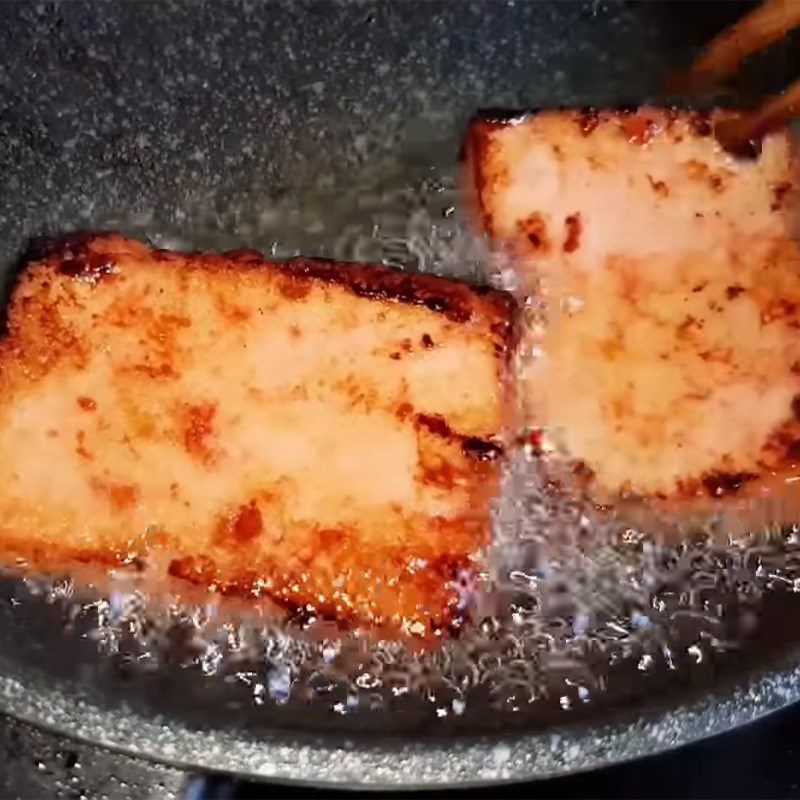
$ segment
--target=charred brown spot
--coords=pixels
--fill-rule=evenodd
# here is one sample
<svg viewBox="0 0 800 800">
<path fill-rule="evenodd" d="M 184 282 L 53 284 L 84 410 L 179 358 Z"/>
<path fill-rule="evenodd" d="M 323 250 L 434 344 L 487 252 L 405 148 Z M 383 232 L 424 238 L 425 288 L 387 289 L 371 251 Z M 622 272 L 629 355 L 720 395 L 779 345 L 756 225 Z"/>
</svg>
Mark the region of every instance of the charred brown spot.
<svg viewBox="0 0 800 800">
<path fill-rule="evenodd" d="M 605 409 L 610 417 L 618 423 L 629 417 L 633 414 L 633 405 L 630 397 L 618 397 L 612 399 L 606 404 Z"/>
<path fill-rule="evenodd" d="M 687 339 L 691 334 L 692 329 L 702 329 L 704 324 L 702 320 L 699 320 L 692 315 L 687 315 L 684 319 L 678 326 L 676 330 L 676 335 L 678 339 Z"/>
<path fill-rule="evenodd" d="M 791 409 L 794 416 L 797 421 L 800 422 L 800 395 L 795 395 L 792 400 L 791 405 Z"/>
<path fill-rule="evenodd" d="M 517 221 L 516 227 L 518 232 L 525 237 L 533 250 L 544 253 L 548 252 L 550 248 L 548 237 L 547 225 L 543 215 L 538 212 L 534 213 L 523 219 Z"/>
<path fill-rule="evenodd" d="M 216 298 L 217 309 L 222 317 L 229 322 L 233 324 L 238 324 L 247 321 L 251 316 L 250 310 L 244 307 L 228 301 L 224 294 L 220 293 Z"/>
<path fill-rule="evenodd" d="M 76 433 L 76 453 L 82 458 L 86 460 L 92 460 L 92 455 L 86 446 L 86 435 L 84 431 L 81 430 Z"/>
<path fill-rule="evenodd" d="M 587 162 L 592 170 L 600 171 L 605 169 L 605 162 L 601 159 L 594 155 L 587 155 Z"/>
<path fill-rule="evenodd" d="M 481 462 L 488 462 L 493 461 L 500 457 L 502 453 L 502 447 L 493 441 L 481 439 L 476 437 L 467 437 L 462 442 L 461 446 L 462 450 L 467 457 L 473 460 Z"/>
<path fill-rule="evenodd" d="M 712 392 L 710 389 L 705 391 L 700 391 L 688 392 L 684 395 L 687 400 L 699 401 L 701 402 L 707 400 L 711 396 Z"/>
<path fill-rule="evenodd" d="M 687 175 L 690 180 L 701 181 L 706 181 L 711 189 L 717 193 L 724 191 L 725 187 L 725 177 L 731 174 L 727 171 L 713 172 L 707 163 L 694 159 L 691 159 L 684 163 L 684 167 Z M 699 211 L 695 216 L 703 217 Z"/>
<path fill-rule="evenodd" d="M 321 528 L 316 531 L 317 550 L 323 552 L 332 552 L 339 551 L 349 543 L 352 536 L 350 532 L 344 529 L 338 528 Z"/>
<path fill-rule="evenodd" d="M 92 479 L 92 488 L 107 499 L 113 510 L 118 511 L 123 511 L 132 508 L 136 503 L 138 499 L 138 489 L 133 485 L 119 483 L 97 479 Z"/>
<path fill-rule="evenodd" d="M 662 180 L 654 179 L 649 173 L 647 176 L 648 183 L 655 194 L 661 197 L 667 197 L 669 194 L 669 190 L 667 184 Z"/>
<path fill-rule="evenodd" d="M 563 247 L 564 252 L 571 253 L 578 249 L 580 245 L 580 240 L 583 228 L 581 214 L 577 212 L 566 217 L 565 222 L 566 235 Z"/>
<path fill-rule="evenodd" d="M 165 363 L 157 365 L 144 364 L 134 365 L 133 369 L 153 379 L 173 379 L 178 377 L 178 375 L 170 364 Z"/>
<path fill-rule="evenodd" d="M 421 343 L 424 348 L 429 349 L 434 346 L 434 342 L 431 336 L 427 332 L 421 336 Z"/>
<path fill-rule="evenodd" d="M 217 532 L 217 539 L 226 544 L 247 545 L 259 537 L 263 532 L 263 521 L 261 512 L 254 500 L 248 504 L 240 506 L 235 516 L 231 519 L 227 517 L 220 521 Z"/>
<path fill-rule="evenodd" d="M 771 204 L 771 211 L 778 211 L 783 205 L 784 199 L 786 195 L 792 188 L 792 184 L 786 180 L 778 183 L 772 188 L 773 200 Z"/>
<path fill-rule="evenodd" d="M 187 317 L 183 315 L 165 313 L 158 316 L 149 327 L 149 335 L 153 338 L 159 341 L 169 338 L 175 333 L 176 329 L 185 329 L 191 327 L 191 320 Z"/>
<path fill-rule="evenodd" d="M 175 577 L 197 583 L 213 583 L 217 575 L 217 571 L 216 566 L 213 560 L 203 555 L 196 556 L 188 556 L 172 559 L 169 564 L 167 570 L 169 575 Z"/>
<path fill-rule="evenodd" d="M 399 403 L 395 413 L 399 420 L 403 420 L 407 419 L 414 411 L 413 405 L 407 402 Z"/>
<path fill-rule="evenodd" d="M 790 367 L 790 371 L 791 373 L 796 375 L 800 375 L 800 361 L 794 361 Z"/>
<path fill-rule="evenodd" d="M 695 478 L 684 478 L 676 481 L 675 487 L 678 494 L 685 497 L 700 497 L 704 491 L 703 487 L 700 481 Z"/>
<path fill-rule="evenodd" d="M 416 423 L 418 427 L 423 428 L 434 435 L 444 439 L 454 439 L 460 442 L 461 449 L 465 456 L 476 461 L 491 461 L 502 455 L 502 446 L 490 440 L 486 440 L 475 437 L 464 436 L 453 431 L 445 419 L 437 415 L 417 414 Z"/>
<path fill-rule="evenodd" d="M 296 301 L 304 299 L 311 292 L 311 281 L 301 277 L 291 276 L 285 276 L 284 280 L 281 281 L 279 285 L 281 294 L 288 300 Z"/>
<path fill-rule="evenodd" d="M 96 237 L 85 234 L 74 234 L 60 239 L 41 240 L 31 249 L 35 256 L 42 258 L 58 257 L 59 261 L 57 268 L 64 275 L 85 282 L 94 284 L 117 271 L 117 267 L 113 258 L 103 253 L 93 252 L 92 243 Z"/>
<path fill-rule="evenodd" d="M 574 476 L 584 482 L 588 483 L 594 479 L 595 473 L 583 460 L 576 460 L 572 466 L 572 472 Z"/>
<path fill-rule="evenodd" d="M 714 471 L 703 476 L 701 480 L 702 485 L 706 492 L 713 497 L 720 497 L 729 496 L 737 493 L 744 484 L 752 481 L 758 478 L 757 474 L 749 472 L 732 472 Z"/>
<path fill-rule="evenodd" d="M 708 284 L 707 282 L 702 282 L 702 283 L 695 285 L 692 289 L 692 293 L 696 293 L 700 292 L 704 290 Z"/>
<path fill-rule="evenodd" d="M 263 261 L 263 256 L 256 250 L 249 247 L 225 252 L 224 255 L 228 259 L 236 261 L 240 265 L 256 266 Z"/>
<path fill-rule="evenodd" d="M 598 342 L 597 348 L 603 357 L 608 360 L 614 360 L 625 351 L 624 338 L 618 333 Z"/>
<path fill-rule="evenodd" d="M 84 396 L 79 396 L 77 399 L 77 403 L 80 409 L 87 412 L 91 412 L 96 410 L 97 405 L 95 400 L 90 397 Z"/>
<path fill-rule="evenodd" d="M 710 171 L 708 165 L 695 159 L 690 159 L 689 161 L 685 162 L 684 167 L 688 177 L 692 180 L 703 180 L 707 179 Z"/>
<path fill-rule="evenodd" d="M 423 301 L 423 305 L 429 309 L 438 313 L 442 313 L 446 311 L 448 304 L 446 298 L 433 296 L 427 298 Z"/>
<path fill-rule="evenodd" d="M 378 401 L 379 395 L 379 389 L 376 383 L 366 380 L 361 380 L 355 374 L 350 374 L 333 384 L 340 393 L 348 398 L 352 406 L 369 410 L 373 409 Z"/>
<path fill-rule="evenodd" d="M 446 459 L 440 456 L 433 456 L 429 455 L 420 465 L 420 479 L 422 483 L 442 489 L 450 492 L 463 477 L 460 472 Z"/>
<path fill-rule="evenodd" d="M 762 324 L 768 324 L 775 321 L 784 319 L 795 316 L 797 312 L 797 304 L 785 298 L 772 298 L 761 313 L 761 320 Z"/>
<path fill-rule="evenodd" d="M 701 360 L 708 362 L 714 362 L 730 364 L 733 356 L 733 350 L 730 348 L 712 348 L 712 349 L 699 352 L 698 355 Z"/>
<path fill-rule="evenodd" d="M 186 417 L 184 432 L 184 447 L 191 456 L 203 462 L 208 462 L 213 456 L 208 440 L 214 433 L 213 423 L 216 412 L 216 404 L 209 403 L 205 404 L 188 406 L 185 413 Z"/>
<path fill-rule="evenodd" d="M 744 287 L 737 284 L 727 286 L 726 291 L 726 296 L 729 300 L 733 300 L 745 291 Z"/>
<path fill-rule="evenodd" d="M 631 144 L 642 145 L 646 144 L 652 137 L 655 130 L 654 122 L 650 119 L 641 115 L 636 114 L 624 117 L 621 121 L 621 127 L 627 139 Z"/>
<path fill-rule="evenodd" d="M 455 435 L 445 419 L 438 415 L 418 414 L 416 418 L 416 422 L 418 426 L 427 430 L 436 436 L 444 438 L 449 438 Z"/>
<path fill-rule="evenodd" d="M 106 318 L 111 325 L 121 328 L 130 328 L 141 323 L 139 322 L 145 314 L 149 314 L 149 310 L 144 308 L 140 305 L 132 302 L 123 300 L 118 298 L 112 302 L 106 314 Z"/>
<path fill-rule="evenodd" d="M 785 459 L 794 464 L 800 462 L 800 439 L 794 439 L 785 443 Z"/>
<path fill-rule="evenodd" d="M 399 281 L 392 292 L 383 287 L 372 284 L 352 283 L 349 288 L 358 296 L 374 299 L 390 299 L 409 304 L 421 305 L 431 310 L 445 315 L 457 322 L 466 322 L 471 316 L 471 310 L 447 297 L 444 293 L 438 294 L 425 292 L 415 285 L 415 281 L 409 277 Z"/>
<path fill-rule="evenodd" d="M 596 109 L 588 108 L 580 111 L 578 114 L 577 120 L 579 128 L 583 136 L 588 136 L 596 129 L 599 123 L 599 113 Z"/>
<path fill-rule="evenodd" d="M 131 485 L 111 484 L 106 489 L 108 496 L 113 507 L 117 510 L 123 510 L 134 506 L 137 500 L 138 494 L 136 487 Z"/>
</svg>

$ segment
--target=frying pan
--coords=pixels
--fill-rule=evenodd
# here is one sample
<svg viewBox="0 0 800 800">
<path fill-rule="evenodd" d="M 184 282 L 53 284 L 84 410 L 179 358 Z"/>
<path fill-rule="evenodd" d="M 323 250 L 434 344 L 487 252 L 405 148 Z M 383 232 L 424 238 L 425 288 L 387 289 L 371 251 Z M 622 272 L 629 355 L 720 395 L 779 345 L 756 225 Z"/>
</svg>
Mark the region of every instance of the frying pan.
<svg viewBox="0 0 800 800">
<path fill-rule="evenodd" d="M 476 109 L 674 101 L 662 92 L 663 76 L 753 4 L 733 2 L 591 2 L 31 3 L 0 4 L 0 260 L 7 284 L 30 237 L 78 229 L 116 228 L 161 246 L 214 247 L 254 246 L 277 255 L 337 256 L 478 278 L 486 253 L 460 229 L 456 179 L 458 147 L 468 119 Z M 797 542 L 784 530 L 767 543 L 725 547 L 685 545 L 646 553 L 660 578 L 658 619 L 613 603 L 601 626 L 551 605 L 549 618 L 537 623 L 512 637 L 486 607 L 470 644 L 422 657 L 383 647 L 381 669 L 396 663 L 404 681 L 388 703 L 368 685 L 315 687 L 329 700 L 309 702 L 307 690 L 330 660 L 326 651 L 265 623 L 243 631 L 208 612 L 135 608 L 136 588 L 124 587 L 88 598 L 67 580 L 44 582 L 7 575 L 0 586 L 0 705 L 5 713 L 94 743 L 170 763 L 315 784 L 426 787 L 527 779 L 586 769 L 655 752 L 732 728 L 800 698 L 800 650 L 791 643 L 797 617 Z M 742 83 L 707 101 L 745 103 L 788 82 L 795 42 L 789 40 L 753 62 Z M 605 550 L 578 566 L 601 601 L 635 569 L 617 551 Z M 335 654 L 353 678 L 377 663 L 371 645 L 355 637 Z M 727 612 L 708 620 L 708 590 Z M 434 671 L 441 692 L 433 691 L 418 670 Z M 321 671 L 303 670 L 316 657 Z"/>
</svg>

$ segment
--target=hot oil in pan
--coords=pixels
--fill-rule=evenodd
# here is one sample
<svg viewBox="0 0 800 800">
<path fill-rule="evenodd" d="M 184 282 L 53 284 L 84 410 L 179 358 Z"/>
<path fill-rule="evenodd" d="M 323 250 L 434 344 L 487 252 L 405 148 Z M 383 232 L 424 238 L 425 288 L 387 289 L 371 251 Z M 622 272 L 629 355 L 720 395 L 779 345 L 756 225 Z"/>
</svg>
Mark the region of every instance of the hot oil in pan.
<svg viewBox="0 0 800 800">
<path fill-rule="evenodd" d="M 184 715 L 236 712 L 237 724 L 254 725 L 266 720 L 321 727 L 373 726 L 384 731 L 437 722 L 436 730 L 506 727 L 512 719 L 526 725 L 553 721 L 717 680 L 726 669 L 763 658 L 768 644 L 779 644 L 798 616 L 796 594 L 800 589 L 800 535 L 797 528 L 770 530 L 763 513 L 754 531 L 730 539 L 724 518 L 676 531 L 671 545 L 656 543 L 643 531 L 598 510 L 581 492 L 556 489 L 550 479 L 560 454 L 542 455 L 536 433 L 516 432 L 520 446 L 505 467 L 502 494 L 494 509 L 495 535 L 480 576 L 462 575 L 455 580 L 472 617 L 459 636 L 427 650 L 312 623 L 309 630 L 265 614 L 223 615 L 216 605 L 171 605 L 153 595 L 145 579 L 140 585 L 123 584 L 88 603 L 81 589 L 68 581 L 8 583 L 4 591 L 15 607 L 4 611 L 1 629 L 10 636 L 23 607 L 49 604 L 73 641 L 75 665 L 59 662 L 61 673 L 78 682 L 102 674 L 109 696 L 121 688 L 164 711 Z M 490 257 L 484 245 L 465 230 L 458 212 L 456 180 L 426 169 L 415 175 L 386 173 L 377 189 L 365 191 L 363 185 L 323 189 L 286 208 L 209 206 L 95 220 L 96 227 L 119 230 L 164 248 L 221 250 L 252 246 L 278 258 L 303 255 L 372 262 L 515 287 L 513 271 Z M 540 310 L 530 302 L 525 311 L 533 328 Z M 520 370 L 531 356 L 530 347 L 520 355 Z M 44 621 L 38 637 L 51 636 Z"/>
</svg>

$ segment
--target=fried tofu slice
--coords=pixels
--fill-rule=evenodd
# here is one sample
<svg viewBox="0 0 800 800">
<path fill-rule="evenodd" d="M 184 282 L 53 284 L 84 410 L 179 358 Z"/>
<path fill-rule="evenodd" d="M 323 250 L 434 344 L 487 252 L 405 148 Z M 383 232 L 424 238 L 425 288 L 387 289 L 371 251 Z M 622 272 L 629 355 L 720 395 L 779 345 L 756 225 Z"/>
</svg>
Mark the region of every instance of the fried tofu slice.
<svg viewBox="0 0 800 800">
<path fill-rule="evenodd" d="M 496 486 L 501 433 L 506 420 L 506 362 L 512 334 L 513 300 L 505 294 L 431 276 L 410 275 L 380 266 L 338 264 L 299 259 L 276 265 L 253 251 L 189 254 L 154 250 L 118 235 L 92 235 L 49 242 L 22 271 L 10 302 L 7 333 L 0 346 L 0 559 L 11 566 L 19 558 L 38 570 L 61 571 L 79 563 L 104 567 L 142 561 L 175 577 L 230 594 L 264 594 L 293 611 L 426 635 L 452 622 L 458 597 L 450 582 L 488 539 L 489 503 Z"/>
<path fill-rule="evenodd" d="M 796 238 L 800 212 L 797 157 L 787 129 L 768 135 L 752 158 L 736 158 L 724 151 L 713 136 L 714 126 L 734 112 L 703 113 L 642 107 L 636 111 L 547 111 L 504 120 L 479 119 L 471 126 L 466 145 L 466 179 L 478 227 L 511 256 L 533 291 L 545 297 L 549 318 L 539 358 L 524 389 L 530 423 L 544 427 L 592 477 L 601 495 L 677 499 L 759 495 L 799 473 L 800 455 L 800 260 Z"/>
</svg>

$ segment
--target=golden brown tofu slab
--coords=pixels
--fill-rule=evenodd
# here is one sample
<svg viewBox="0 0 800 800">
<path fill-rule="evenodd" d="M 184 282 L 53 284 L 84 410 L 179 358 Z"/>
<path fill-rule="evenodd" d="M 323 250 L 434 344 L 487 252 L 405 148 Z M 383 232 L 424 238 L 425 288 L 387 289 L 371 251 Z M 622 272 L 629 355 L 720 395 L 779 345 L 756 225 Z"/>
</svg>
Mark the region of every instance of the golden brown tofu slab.
<svg viewBox="0 0 800 800">
<path fill-rule="evenodd" d="M 696 113 L 643 107 L 636 111 L 552 111 L 503 120 L 477 120 L 467 139 L 467 177 L 479 227 L 509 251 L 531 283 L 547 295 L 550 319 L 543 352 L 526 387 L 530 421 L 544 426 L 586 467 L 604 493 L 677 498 L 757 493 L 796 474 L 800 460 L 800 255 L 795 237 L 800 216 L 797 157 L 786 129 L 765 137 L 755 158 L 736 159 L 722 149 L 713 135 L 713 126 L 733 112 Z"/>
<path fill-rule="evenodd" d="M 145 559 L 173 576 L 235 594 L 261 593 L 296 611 L 427 634 L 452 620 L 457 598 L 450 581 L 488 538 L 488 502 L 494 491 L 506 404 L 505 372 L 514 303 L 507 295 L 429 276 L 413 276 L 379 266 L 334 264 L 300 259 L 276 265 L 251 250 L 218 255 L 158 251 L 117 235 L 94 235 L 53 241 L 23 270 L 10 303 L 7 333 L 0 346 L 0 557 L 9 565 L 18 557 L 43 570 L 62 570 L 77 562 L 110 565 Z"/>
</svg>

